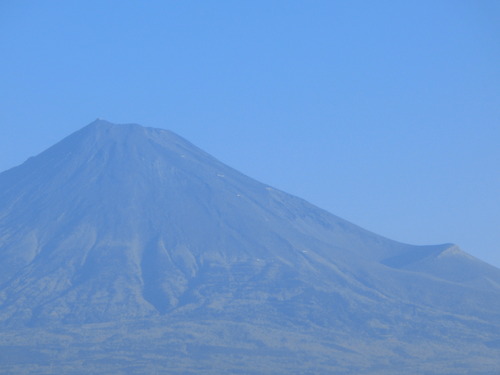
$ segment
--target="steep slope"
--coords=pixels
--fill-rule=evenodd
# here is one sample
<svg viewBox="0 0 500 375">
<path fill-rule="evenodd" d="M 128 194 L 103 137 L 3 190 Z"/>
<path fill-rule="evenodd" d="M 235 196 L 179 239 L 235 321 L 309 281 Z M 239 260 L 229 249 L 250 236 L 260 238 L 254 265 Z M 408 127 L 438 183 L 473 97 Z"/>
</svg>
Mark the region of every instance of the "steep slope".
<svg viewBox="0 0 500 375">
<path fill-rule="evenodd" d="M 421 336 L 434 341 L 461 337 L 476 343 L 494 342 L 500 333 L 500 271 L 466 254 L 453 245 L 413 246 L 395 242 L 364 230 L 304 201 L 242 175 L 171 132 L 134 125 L 116 125 L 103 121 L 96 121 L 20 166 L 0 174 L 0 324 L 5 327 L 46 326 L 140 320 L 152 322 L 162 318 L 187 320 L 214 319 L 218 322 L 258 320 L 265 323 L 306 327 L 318 326 L 362 338 L 388 334 L 401 339 L 419 331 Z"/>
</svg>

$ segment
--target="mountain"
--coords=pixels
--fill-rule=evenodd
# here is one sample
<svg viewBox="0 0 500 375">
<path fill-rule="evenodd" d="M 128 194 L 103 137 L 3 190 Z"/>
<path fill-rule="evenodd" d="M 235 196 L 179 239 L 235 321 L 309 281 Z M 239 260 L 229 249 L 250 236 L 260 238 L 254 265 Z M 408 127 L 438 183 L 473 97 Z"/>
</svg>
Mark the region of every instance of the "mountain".
<svg viewBox="0 0 500 375">
<path fill-rule="evenodd" d="M 425 374 L 489 374 L 500 371 L 500 270 L 468 255 L 455 245 L 415 246 L 399 243 L 362 229 L 303 200 L 256 181 L 231 168 L 169 131 L 131 124 L 116 125 L 99 119 L 17 167 L 0 174 L 0 345 L 0 371 L 8 373 L 205 373 L 390 374 L 406 373 Z"/>
</svg>

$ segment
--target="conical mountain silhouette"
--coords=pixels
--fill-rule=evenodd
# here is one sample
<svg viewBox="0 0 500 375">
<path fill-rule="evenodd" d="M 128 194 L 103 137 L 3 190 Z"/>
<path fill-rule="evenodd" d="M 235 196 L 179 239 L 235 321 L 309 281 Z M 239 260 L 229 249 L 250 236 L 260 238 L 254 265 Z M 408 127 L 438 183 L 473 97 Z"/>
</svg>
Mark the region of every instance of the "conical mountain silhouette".
<svg viewBox="0 0 500 375">
<path fill-rule="evenodd" d="M 209 319 L 219 322 L 260 322 L 270 327 L 321 328 L 324 332 L 376 339 L 386 335 L 410 340 L 415 331 L 423 341 L 456 343 L 461 336 L 475 345 L 486 345 L 500 338 L 500 270 L 472 257 L 453 245 L 413 246 L 399 243 L 371 233 L 302 200 L 256 181 L 236 171 L 169 131 L 132 125 L 116 125 L 98 119 L 22 165 L 0 174 L 0 322 L 3 327 L 61 327 L 65 325 L 140 321 L 155 325 L 163 319 L 191 322 Z"/>
</svg>

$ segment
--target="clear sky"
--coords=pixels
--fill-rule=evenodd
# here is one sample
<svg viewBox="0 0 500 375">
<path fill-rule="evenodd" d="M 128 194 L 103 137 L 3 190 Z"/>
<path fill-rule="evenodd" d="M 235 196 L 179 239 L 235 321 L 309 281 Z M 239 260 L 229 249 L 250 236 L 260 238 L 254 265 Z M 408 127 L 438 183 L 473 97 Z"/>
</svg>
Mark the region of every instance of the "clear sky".
<svg viewBox="0 0 500 375">
<path fill-rule="evenodd" d="M 0 171 L 14 166 L 99 117 L 115 123 L 135 123 L 172 130 L 247 175 L 301 197 L 333 213 L 384 236 L 404 242 L 418 244 L 457 243 L 467 252 L 500 267 L 500 0 L 385 1 L 271 1 L 173 1 L 61 1 L 4 0 L 0 2 Z"/>
</svg>

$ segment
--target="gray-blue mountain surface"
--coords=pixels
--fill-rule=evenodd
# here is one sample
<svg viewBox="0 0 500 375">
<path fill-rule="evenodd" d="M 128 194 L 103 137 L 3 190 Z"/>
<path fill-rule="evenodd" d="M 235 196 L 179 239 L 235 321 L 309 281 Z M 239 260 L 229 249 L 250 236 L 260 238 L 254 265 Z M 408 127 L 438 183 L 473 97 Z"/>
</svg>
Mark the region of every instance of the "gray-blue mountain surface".
<svg viewBox="0 0 500 375">
<path fill-rule="evenodd" d="M 362 229 L 307 202 L 249 178 L 226 165 L 169 131 L 132 125 L 115 125 L 99 119 L 16 168 L 0 173 L 0 354 L 0 371 L 14 373 L 84 373 L 261 374 L 304 373 L 319 374 L 491 374 L 500 371 L 500 270 L 467 254 L 454 245 L 414 246 L 395 242 Z"/>
</svg>

